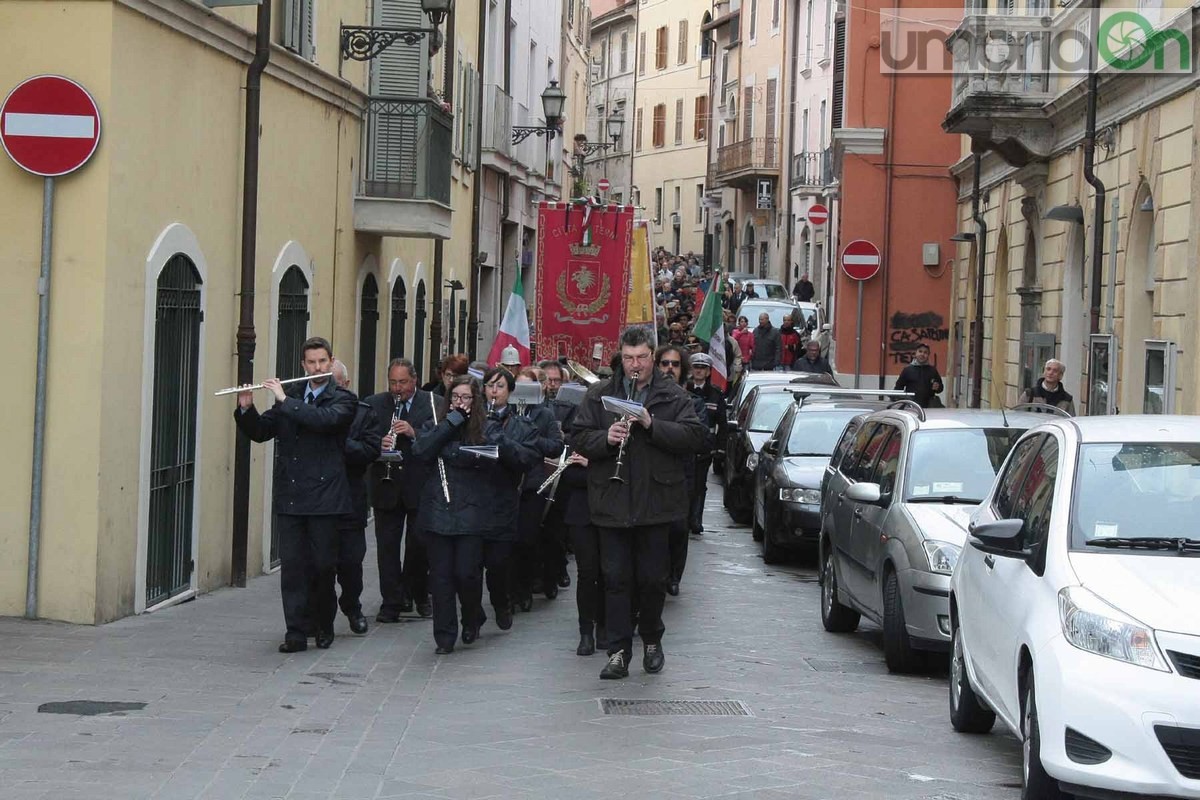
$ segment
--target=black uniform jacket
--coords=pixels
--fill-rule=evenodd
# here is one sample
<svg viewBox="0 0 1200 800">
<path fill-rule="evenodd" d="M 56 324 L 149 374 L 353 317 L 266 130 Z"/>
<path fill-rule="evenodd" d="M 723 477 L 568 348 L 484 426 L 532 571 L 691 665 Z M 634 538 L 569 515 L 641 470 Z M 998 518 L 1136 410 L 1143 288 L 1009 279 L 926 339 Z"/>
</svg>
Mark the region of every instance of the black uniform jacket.
<svg viewBox="0 0 1200 800">
<path fill-rule="evenodd" d="M 895 389 L 913 393 L 915 402 L 923 407 L 928 407 L 937 393 L 933 388 L 934 382 L 941 384 L 941 378 L 936 367 L 929 363 L 923 364 L 918 364 L 914 362 L 904 367 L 895 385 Z"/>
<path fill-rule="evenodd" d="M 388 473 L 387 463 L 378 460 L 371 469 L 370 480 L 371 506 L 384 510 L 393 510 L 397 508 L 416 509 L 420 500 L 422 488 L 431 474 L 426 464 L 416 462 L 412 459 L 413 439 L 405 436 L 399 436 L 397 446 L 405 461 L 391 464 L 390 480 L 383 480 Z M 374 411 L 380 439 L 389 431 L 397 403 L 390 392 L 380 392 L 365 399 Z M 417 390 L 412 399 L 408 419 L 415 432 L 420 432 L 425 425 L 432 420 L 432 404 L 440 400 L 424 390 Z"/>
<path fill-rule="evenodd" d="M 613 377 L 591 387 L 574 421 L 573 448 L 589 459 L 588 477 L 589 503 L 593 523 L 598 526 L 615 528 L 662 524 L 685 518 L 688 513 L 688 496 L 685 481 L 685 465 L 702 447 L 707 431 L 695 413 L 691 397 L 679 384 L 655 371 L 649 385 L 645 405 L 653 420 L 648 430 L 635 421 L 631 426 L 631 435 L 626 443 L 621 471 L 624 482 L 609 480 L 615 473 L 618 448 L 607 443 L 607 431 L 616 417 L 602 407 L 602 395 L 624 397 L 623 372 L 618 370 Z"/>
<path fill-rule="evenodd" d="M 345 523 L 358 527 L 365 527 L 368 521 L 369 503 L 365 475 L 370 465 L 378 459 L 381 451 L 381 436 L 375 412 L 366 401 L 358 401 L 356 409 L 356 414 L 346 439 L 344 448 L 346 471 L 351 491 L 353 510 Z"/>
<path fill-rule="evenodd" d="M 529 421 L 515 414 L 505 413 L 503 420 L 488 420 L 485 426 L 485 444 L 498 446 L 500 459 L 492 460 L 461 451 L 463 425 L 454 423 L 462 417 L 456 412 L 452 412 L 435 426 L 430 421 L 420 433 L 412 449 L 413 457 L 427 465 L 430 475 L 423 488 L 420 504 L 420 525 L 423 530 L 442 535 L 483 535 L 489 538 L 512 540 L 516 538 L 519 487 L 524 474 L 542 458 L 532 445 L 537 432 Z M 437 465 L 438 456 L 444 465 L 450 497 L 447 504 Z"/>
<path fill-rule="evenodd" d="M 539 460 L 525 475 L 521 488 L 523 492 L 535 492 L 548 476 L 552 469 L 542 459 L 547 458 L 556 459 L 562 455 L 564 444 L 562 428 L 551 409 L 544 405 L 535 405 L 528 408 L 526 418 L 532 425 L 535 430 L 533 445 L 539 456 Z"/>
<path fill-rule="evenodd" d="M 711 458 L 712 452 L 716 447 L 719 435 L 726 425 L 727 421 L 727 402 L 721 391 L 709 381 L 700 386 L 688 385 L 687 390 L 694 396 L 701 398 L 706 415 L 700 415 L 702 421 L 707 423 L 709 432 L 704 445 L 699 458 Z"/>
<path fill-rule="evenodd" d="M 253 405 L 243 412 L 234 410 L 236 425 L 255 442 L 276 441 L 273 487 L 273 508 L 275 513 L 304 516 L 349 514 L 352 509 L 352 498 L 344 458 L 344 446 L 347 433 L 354 419 L 357 402 L 356 396 L 329 383 L 311 405 L 304 403 L 303 396 L 308 386 L 307 382 L 298 382 L 285 388 L 286 399 L 260 414 Z"/>
</svg>

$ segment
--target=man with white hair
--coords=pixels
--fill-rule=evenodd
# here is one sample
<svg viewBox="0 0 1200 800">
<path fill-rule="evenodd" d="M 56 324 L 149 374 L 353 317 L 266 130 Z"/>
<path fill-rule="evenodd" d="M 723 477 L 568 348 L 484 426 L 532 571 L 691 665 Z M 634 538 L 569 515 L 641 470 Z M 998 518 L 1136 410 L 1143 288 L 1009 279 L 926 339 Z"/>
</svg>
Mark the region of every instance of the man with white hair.
<svg viewBox="0 0 1200 800">
<path fill-rule="evenodd" d="M 1042 404 L 1051 405 L 1075 415 L 1075 410 L 1072 397 L 1060 383 L 1065 370 L 1065 364 L 1058 359 L 1052 358 L 1045 362 L 1042 378 L 1037 381 L 1033 387 L 1026 388 L 1019 399 L 1018 404 Z"/>
</svg>

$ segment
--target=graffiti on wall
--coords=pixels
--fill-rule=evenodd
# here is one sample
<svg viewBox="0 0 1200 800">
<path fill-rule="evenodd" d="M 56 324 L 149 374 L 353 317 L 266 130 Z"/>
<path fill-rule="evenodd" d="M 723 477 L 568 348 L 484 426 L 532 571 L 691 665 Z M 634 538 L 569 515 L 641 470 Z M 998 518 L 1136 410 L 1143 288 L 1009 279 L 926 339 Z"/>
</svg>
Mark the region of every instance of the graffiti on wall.
<svg viewBox="0 0 1200 800">
<path fill-rule="evenodd" d="M 895 365 L 907 365 L 912 359 L 917 346 L 922 342 L 929 344 L 946 341 L 949 337 L 949 331 L 942 316 L 933 311 L 915 312 L 895 312 L 891 319 L 888 346 L 888 354 Z"/>
</svg>

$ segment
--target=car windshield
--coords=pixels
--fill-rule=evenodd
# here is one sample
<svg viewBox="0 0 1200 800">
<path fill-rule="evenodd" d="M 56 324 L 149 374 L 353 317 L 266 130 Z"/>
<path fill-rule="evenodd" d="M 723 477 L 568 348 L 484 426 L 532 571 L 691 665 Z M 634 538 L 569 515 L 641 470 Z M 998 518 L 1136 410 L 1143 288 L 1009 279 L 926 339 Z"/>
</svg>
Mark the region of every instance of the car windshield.
<svg viewBox="0 0 1200 800">
<path fill-rule="evenodd" d="M 816 329 L 817 321 L 816 317 L 817 313 L 816 309 L 812 307 L 800 307 L 798 310 L 793 312 L 793 319 L 794 323 L 797 328 L 806 328 L 811 331 Z"/>
<path fill-rule="evenodd" d="M 767 299 L 776 300 L 786 300 L 789 294 L 783 285 L 775 283 L 755 284 L 756 292 Z"/>
<path fill-rule="evenodd" d="M 747 317 L 751 331 L 758 326 L 759 314 L 767 313 L 773 328 L 781 328 L 784 315 L 798 314 L 798 309 L 790 305 L 780 305 L 775 303 L 767 304 L 757 304 L 750 300 L 741 305 L 736 315 Z"/>
<path fill-rule="evenodd" d="M 730 410 L 737 410 L 755 386 L 776 383 L 787 383 L 792 376 L 788 373 L 763 371 L 763 372 L 747 374 L 742 380 L 733 404 Z"/>
<path fill-rule="evenodd" d="M 1200 538 L 1200 442 L 1156 442 L 1152 443 L 1111 443 L 1085 444 L 1080 449 L 1071 518 L 1071 540 L 1073 548 L 1110 548 L 1119 539 Z M 1129 547 L 1122 552 L 1154 552 Z M 1090 544 L 1100 540 L 1107 540 L 1109 544 Z"/>
<path fill-rule="evenodd" d="M 772 393 L 760 395 L 756 400 L 751 411 L 748 429 L 752 431 L 763 432 L 773 432 L 787 409 L 794 401 L 793 396 L 787 392 Z"/>
<path fill-rule="evenodd" d="M 814 412 L 801 412 L 794 415 L 783 454 L 787 456 L 832 456 L 835 447 L 847 423 L 857 415 L 862 413 L 862 409 L 851 409 L 844 411 Z"/>
<path fill-rule="evenodd" d="M 904 494 L 906 502 L 950 502 L 979 503 L 985 498 L 1003 461 L 1024 430 L 1020 428 L 998 428 L 994 429 L 961 428 L 916 431 L 912 438 Z"/>
</svg>

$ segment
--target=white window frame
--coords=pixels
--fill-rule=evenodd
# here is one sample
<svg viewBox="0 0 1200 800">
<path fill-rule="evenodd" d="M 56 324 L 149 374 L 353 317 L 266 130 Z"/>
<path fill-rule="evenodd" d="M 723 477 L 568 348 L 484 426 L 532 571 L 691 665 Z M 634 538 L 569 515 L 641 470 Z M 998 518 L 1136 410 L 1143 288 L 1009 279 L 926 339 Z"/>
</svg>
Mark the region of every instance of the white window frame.
<svg viewBox="0 0 1200 800">
<path fill-rule="evenodd" d="M 1178 349 L 1176 343 L 1169 340 L 1149 339 L 1144 341 L 1145 349 L 1142 365 L 1144 378 L 1149 359 L 1151 353 L 1161 353 L 1163 362 L 1163 389 L 1162 408 L 1158 411 L 1148 411 L 1145 406 L 1145 394 L 1143 398 L 1141 413 L 1168 414 L 1174 414 L 1175 400 Z M 1148 383 L 1144 380 L 1143 385 L 1144 391 L 1149 389 Z"/>
</svg>

